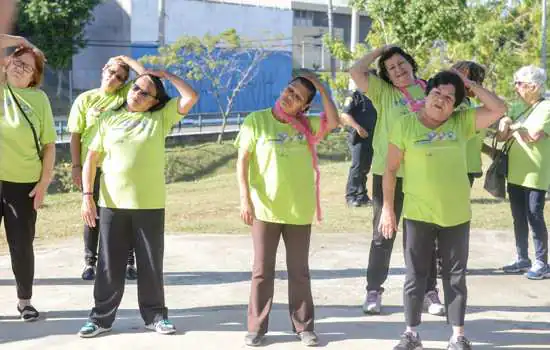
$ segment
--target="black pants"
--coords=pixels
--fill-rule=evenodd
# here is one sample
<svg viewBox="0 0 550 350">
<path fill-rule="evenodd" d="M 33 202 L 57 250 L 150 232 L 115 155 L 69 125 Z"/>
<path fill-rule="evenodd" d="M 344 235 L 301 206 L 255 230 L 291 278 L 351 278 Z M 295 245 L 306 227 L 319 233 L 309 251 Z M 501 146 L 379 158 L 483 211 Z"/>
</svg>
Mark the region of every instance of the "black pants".
<svg viewBox="0 0 550 350">
<path fill-rule="evenodd" d="M 85 261 L 86 265 L 94 266 L 97 261 L 97 253 L 99 237 L 99 219 L 96 222 L 96 227 L 90 227 L 85 224 L 84 227 L 84 249 Z M 101 170 L 99 167 L 96 172 L 96 176 L 94 182 L 93 197 L 96 207 L 99 208 L 98 203 L 99 198 L 100 184 Z M 128 252 L 128 256 L 127 265 L 135 265 L 134 253 L 134 249 L 131 247 Z"/>
<path fill-rule="evenodd" d="M 468 173 L 468 178 L 470 183 L 470 187 L 472 187 L 474 182 L 476 178 L 478 178 L 482 176 L 482 174 L 478 173 Z"/>
<path fill-rule="evenodd" d="M 382 176 L 373 174 L 373 238 L 371 242 L 367 272 L 367 291 L 379 290 L 383 290 L 382 286 L 388 275 L 391 256 L 396 234 L 390 239 L 384 238 L 383 234 L 378 230 L 383 204 Z M 394 209 L 397 222 L 400 221 L 403 205 L 404 195 L 402 189 L 402 178 L 397 178 L 394 201 Z M 434 248 L 432 256 L 432 268 L 425 291 L 428 292 L 436 289 L 437 278 L 436 255 Z"/>
<path fill-rule="evenodd" d="M 529 260 L 528 251 L 528 246 L 529 224 L 533 232 L 533 238 L 536 260 L 546 264 L 548 263 L 548 232 L 544 217 L 544 212 L 546 191 L 534 189 L 508 183 L 508 191 L 514 226 L 515 239 L 518 259 Z"/>
<path fill-rule="evenodd" d="M 125 281 L 126 253 L 131 245 L 135 246 L 138 274 L 138 301 L 141 315 L 146 325 L 167 318 L 167 308 L 165 307 L 163 277 L 164 235 L 164 209 L 145 210 L 113 209 L 101 207 L 100 212 L 100 235 L 98 268 L 94 288 L 95 307 L 91 311 L 90 320 L 102 327 L 111 327 L 114 320 L 124 292 Z"/>
<path fill-rule="evenodd" d="M 369 199 L 366 185 L 367 179 L 367 175 L 370 170 L 373 156 L 372 139 L 357 142 L 357 143 L 353 145 L 349 137 L 348 140 L 348 144 L 351 154 L 351 166 L 349 172 L 346 188 L 346 201 L 364 201 Z"/>
<path fill-rule="evenodd" d="M 406 269 L 406 278 L 404 286 L 404 297 L 405 317 L 407 326 L 415 327 L 420 324 L 424 298 L 426 287 L 431 276 L 433 268 L 433 262 L 431 258 L 434 253 L 434 244 L 437 239 L 442 262 L 442 279 L 448 322 L 455 326 L 463 326 L 465 317 L 467 297 L 466 275 L 469 247 L 469 236 L 470 222 L 451 227 L 442 227 L 435 224 L 404 219 L 404 250 Z"/>
<path fill-rule="evenodd" d="M 17 292 L 17 297 L 24 300 L 31 299 L 32 293 L 34 274 L 34 256 L 33 243 L 35 236 L 35 226 L 37 217 L 37 213 L 34 209 L 33 204 L 33 198 L 28 196 L 37 183 L 15 183 L 3 181 L 0 184 L 0 194 L 1 198 L 0 209 L 0 222 L 4 219 L 4 224 L 7 241 L 9 247 L 12 269 L 15 277 Z"/>
</svg>

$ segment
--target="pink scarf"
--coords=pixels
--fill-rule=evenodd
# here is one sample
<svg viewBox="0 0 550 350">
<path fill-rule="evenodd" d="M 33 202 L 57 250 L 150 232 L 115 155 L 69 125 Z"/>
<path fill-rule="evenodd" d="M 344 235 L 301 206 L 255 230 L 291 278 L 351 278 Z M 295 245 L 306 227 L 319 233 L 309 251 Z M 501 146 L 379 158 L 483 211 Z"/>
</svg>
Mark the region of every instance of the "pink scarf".
<svg viewBox="0 0 550 350">
<path fill-rule="evenodd" d="M 398 87 L 398 88 L 402 93 L 405 97 L 406 104 L 408 105 L 410 111 L 413 112 L 417 112 L 424 106 L 425 102 L 425 98 L 420 99 L 418 100 L 414 100 L 411 95 L 407 89 L 407 88 L 402 87 Z M 425 92 L 426 89 L 426 83 L 422 80 L 416 79 L 415 82 L 416 85 L 420 85 Z"/>
<path fill-rule="evenodd" d="M 312 164 L 316 177 L 315 181 L 316 199 L 316 209 L 317 219 L 320 223 L 322 220 L 322 215 L 320 203 L 320 173 L 318 164 L 317 145 L 322 140 L 313 133 L 309 120 L 305 114 L 301 113 L 295 116 L 291 116 L 284 111 L 280 105 L 279 100 L 277 100 L 273 109 L 276 115 L 284 121 L 292 126 L 298 133 L 303 134 L 307 142 L 309 150 L 312 156 Z M 327 128 L 327 122 L 324 111 L 321 115 L 321 124 L 318 134 L 321 134 L 325 132 Z"/>
</svg>

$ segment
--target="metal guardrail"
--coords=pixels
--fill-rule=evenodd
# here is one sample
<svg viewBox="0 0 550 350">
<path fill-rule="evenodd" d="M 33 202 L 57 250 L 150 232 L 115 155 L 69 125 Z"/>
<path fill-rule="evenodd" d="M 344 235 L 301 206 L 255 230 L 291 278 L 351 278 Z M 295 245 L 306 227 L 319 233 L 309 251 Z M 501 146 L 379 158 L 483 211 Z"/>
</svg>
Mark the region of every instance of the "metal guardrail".
<svg viewBox="0 0 550 350">
<path fill-rule="evenodd" d="M 205 133 L 210 134 L 218 132 L 222 122 L 222 118 L 220 113 L 199 113 L 195 114 L 189 114 L 174 125 L 169 135 L 195 134 L 201 134 Z M 227 119 L 226 131 L 234 131 L 239 129 L 244 119 L 252 111 L 237 111 L 230 113 Z M 67 118 L 55 118 L 55 125 L 57 136 L 56 143 L 68 143 L 70 140 L 70 134 L 67 130 Z M 315 111 L 312 115 L 316 115 Z"/>
<path fill-rule="evenodd" d="M 222 124 L 221 113 L 199 113 L 197 114 L 190 114 L 188 115 L 173 126 L 170 135 L 193 134 L 212 133 L 217 131 Z M 57 136 L 57 143 L 66 143 L 70 141 L 70 134 L 67 129 L 67 118 L 55 118 L 55 125 Z M 250 112 L 231 112 L 227 119 L 227 131 L 239 129 L 244 119 Z"/>
</svg>

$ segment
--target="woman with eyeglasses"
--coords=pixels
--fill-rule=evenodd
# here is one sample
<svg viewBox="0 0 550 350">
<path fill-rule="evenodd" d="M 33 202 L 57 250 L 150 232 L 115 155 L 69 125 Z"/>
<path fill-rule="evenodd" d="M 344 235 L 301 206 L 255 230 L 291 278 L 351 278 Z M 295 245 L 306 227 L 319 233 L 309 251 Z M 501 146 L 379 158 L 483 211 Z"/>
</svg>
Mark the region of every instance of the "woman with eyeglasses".
<svg viewBox="0 0 550 350">
<path fill-rule="evenodd" d="M 0 220 L 4 219 L 4 225 L 11 258 L 12 267 L 16 282 L 18 302 L 17 308 L 23 321 L 36 321 L 39 317 L 39 313 L 31 303 L 34 274 L 34 256 L 33 245 L 37 215 L 37 211 L 41 206 L 52 178 L 55 159 L 55 147 L 56 135 L 50 101 L 44 92 L 38 88 L 42 82 L 45 59 L 44 54 L 22 37 L 0 35 L 1 51 L 6 47 L 18 47 L 4 62 L 0 76 L 0 159 Z"/>
<path fill-rule="evenodd" d="M 68 129 L 71 134 L 70 146 L 72 162 L 72 176 L 73 182 L 78 189 L 82 190 L 82 165 L 87 156 L 88 147 L 96 133 L 98 118 L 102 112 L 122 107 L 132 83 L 124 83 L 128 80 L 130 68 L 140 75 L 146 70 L 140 63 L 127 56 L 119 56 L 110 59 L 104 67 L 102 71 L 100 87 L 85 92 L 78 96 L 72 106 L 68 120 Z M 96 272 L 97 252 L 99 236 L 98 225 L 93 227 L 84 224 L 84 254 L 85 266 L 81 276 L 83 280 L 94 280 Z M 137 279 L 137 271 L 135 267 L 134 250 L 129 248 L 126 272 L 126 279 L 133 280 Z M 99 190 L 101 171 L 101 164 L 98 164 L 94 184 L 93 197 L 96 204 L 99 198 Z"/>
<path fill-rule="evenodd" d="M 547 75 L 544 69 L 531 65 L 520 68 L 514 75 L 515 90 L 525 105 L 518 114 L 511 116 L 515 119 L 506 118 L 501 121 L 501 126 L 498 137 L 502 140 L 508 140 L 511 144 L 509 155 L 508 174 L 508 184 L 507 188 L 514 225 L 516 249 L 516 257 L 513 262 L 503 267 L 504 272 L 509 273 L 525 272 L 528 279 L 539 280 L 550 278 L 550 267 L 548 263 L 548 231 L 544 216 L 545 200 L 546 192 L 550 185 L 550 102 L 544 98 Z M 529 257 L 528 245 L 529 225 L 533 236 L 535 259 L 533 263 Z"/>
<path fill-rule="evenodd" d="M 318 338 L 314 331 L 314 307 L 311 290 L 308 259 L 311 234 L 311 226 L 315 211 L 320 220 L 319 183 L 319 172 L 315 145 L 339 124 L 337 110 L 326 89 L 314 74 L 306 72 L 291 81 L 281 94 L 273 107 L 252 113 L 246 117 L 235 143 L 238 149 L 237 174 L 240 193 L 241 211 L 240 215 L 244 223 L 251 226 L 254 252 L 250 300 L 248 308 L 248 332 L 245 337 L 245 344 L 249 346 L 260 346 L 268 330 L 269 316 L 273 299 L 276 253 L 281 236 L 285 244 L 289 290 L 289 309 L 293 330 L 305 346 L 314 346 L 318 344 Z M 306 114 L 318 90 L 327 117 L 308 118 Z"/>
<path fill-rule="evenodd" d="M 149 71 L 137 78 L 128 93 L 126 104 L 118 109 L 106 112 L 100 116 L 97 132 L 89 147 L 83 171 L 83 189 L 82 218 L 88 226 L 95 227 L 98 214 L 93 195 L 96 169 L 99 161 L 103 157 L 99 204 L 99 243 L 98 266 L 94 288 L 95 305 L 90 314 L 89 321 L 79 330 L 79 336 L 89 338 L 111 330 L 124 291 L 126 259 L 128 250 L 132 244 L 135 249 L 138 272 L 137 282 L 139 307 L 146 328 L 162 334 L 173 334 L 176 328 L 167 318 L 167 309 L 165 305 L 163 280 L 165 184 L 164 172 L 165 158 L 165 139 L 174 125 L 184 117 L 198 100 L 196 92 L 179 77 L 164 71 Z M 160 79 L 166 79 L 174 85 L 180 95 L 176 98 L 169 98 Z"/>
</svg>

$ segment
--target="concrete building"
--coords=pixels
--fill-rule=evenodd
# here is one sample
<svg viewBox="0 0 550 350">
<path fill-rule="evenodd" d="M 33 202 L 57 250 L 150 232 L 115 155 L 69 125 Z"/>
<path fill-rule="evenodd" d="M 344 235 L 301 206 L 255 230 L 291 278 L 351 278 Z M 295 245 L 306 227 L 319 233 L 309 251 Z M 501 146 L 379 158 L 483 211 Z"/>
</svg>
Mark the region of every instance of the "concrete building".
<svg viewBox="0 0 550 350">
<path fill-rule="evenodd" d="M 78 92 L 99 86 L 101 68 L 109 57 L 123 54 L 138 58 L 147 54 L 155 54 L 160 44 L 175 42 L 181 35 L 203 36 L 208 33 L 214 34 L 230 28 L 235 28 L 242 38 L 260 43 L 274 53 L 262 63 L 261 72 L 251 85 L 242 91 L 234 109 L 245 111 L 271 105 L 290 77 L 292 68 L 304 67 L 311 68 L 329 68 L 330 55 L 322 46 L 321 36 L 328 31 L 326 0 L 302 0 L 298 1 L 284 0 L 106 0 L 94 10 L 95 20 L 86 28 L 86 34 L 89 39 L 89 46 L 73 58 L 73 86 Z M 334 0 L 334 23 L 336 36 L 350 43 L 351 9 L 346 5 L 348 0 Z M 201 93 L 201 100 L 192 112 L 217 112 L 217 106 L 209 95 L 208 84 L 196 82 L 195 86 Z M 370 26 L 369 18 L 362 16 L 360 20 L 360 38 L 364 38 Z"/>
</svg>

